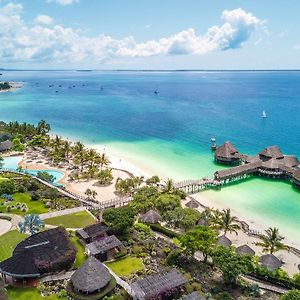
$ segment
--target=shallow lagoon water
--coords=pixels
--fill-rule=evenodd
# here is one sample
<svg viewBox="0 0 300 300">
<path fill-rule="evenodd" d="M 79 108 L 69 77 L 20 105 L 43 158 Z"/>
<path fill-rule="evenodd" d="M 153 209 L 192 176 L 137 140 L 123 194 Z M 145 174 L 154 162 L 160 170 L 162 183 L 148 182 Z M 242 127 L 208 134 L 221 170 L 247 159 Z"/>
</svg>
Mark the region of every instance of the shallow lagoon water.
<svg viewBox="0 0 300 300">
<path fill-rule="evenodd" d="M 210 138 L 216 137 L 218 145 L 229 139 L 242 153 L 255 154 L 267 146 L 277 144 L 285 154 L 294 154 L 300 157 L 299 139 L 300 135 L 300 72 L 77 72 L 8 72 L 3 75 L 9 80 L 25 81 L 24 87 L 16 92 L 0 94 L 0 119 L 7 121 L 14 120 L 32 122 L 36 122 L 42 118 L 50 122 L 54 131 L 74 139 L 79 139 L 90 144 L 104 144 L 115 153 L 136 163 L 153 173 L 179 180 L 200 178 L 204 176 L 211 177 L 215 171 L 221 167 L 213 163 L 213 155 L 210 149 Z M 300 194 L 288 183 L 256 179 L 224 188 L 220 192 L 209 191 L 206 195 L 221 203 L 226 203 L 236 210 L 265 224 L 275 225 L 283 229 L 284 234 L 299 238 L 298 230 L 300 223 Z M 269 117 L 265 120 L 260 117 L 264 109 Z M 159 94 L 154 94 L 154 90 L 158 90 Z"/>
</svg>

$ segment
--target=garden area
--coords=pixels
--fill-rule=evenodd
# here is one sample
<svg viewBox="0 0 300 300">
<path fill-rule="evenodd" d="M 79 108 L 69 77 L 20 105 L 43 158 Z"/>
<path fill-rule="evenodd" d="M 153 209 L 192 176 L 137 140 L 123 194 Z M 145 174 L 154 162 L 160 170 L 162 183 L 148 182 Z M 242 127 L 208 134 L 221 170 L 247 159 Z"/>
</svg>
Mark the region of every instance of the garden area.
<svg viewBox="0 0 300 300">
<path fill-rule="evenodd" d="M 47 219 L 44 220 L 46 224 L 56 226 L 62 226 L 66 228 L 82 228 L 95 223 L 96 222 L 94 218 L 86 211 L 82 211 L 76 213 L 60 216 Z"/>
<path fill-rule="evenodd" d="M 1 172 L 0 189 L 0 213 L 10 213 L 23 216 L 29 214 L 39 214 L 46 213 L 50 211 L 61 210 L 76 207 L 80 205 L 80 202 L 69 198 L 60 194 L 56 189 L 46 186 L 26 175 L 20 175 L 7 172 Z"/>
<path fill-rule="evenodd" d="M 129 256 L 115 261 L 106 263 L 107 266 L 115 273 L 119 276 L 126 277 L 138 272 L 139 271 L 143 271 L 144 267 L 142 259 L 135 257 Z"/>
<path fill-rule="evenodd" d="M 76 236 L 71 236 L 70 239 L 73 245 L 76 247 L 77 251 L 76 258 L 73 268 L 77 269 L 78 268 L 83 264 L 86 259 L 87 258 L 85 254 L 85 250 L 84 246 L 80 243 L 79 238 Z"/>
<path fill-rule="evenodd" d="M 19 243 L 27 237 L 27 235 L 19 232 L 20 231 L 14 230 L 12 230 L 0 236 L 0 261 L 2 261 L 10 257 L 11 256 L 14 249 L 18 243 Z"/>
<path fill-rule="evenodd" d="M 13 299 L 20 300 L 29 300 L 27 299 L 34 300 L 66 300 L 69 298 L 65 297 L 60 297 L 56 294 L 53 294 L 49 296 L 42 296 L 37 288 L 28 288 L 26 289 L 22 288 L 9 287 L 7 290 L 9 300 L 15 300 Z"/>
</svg>

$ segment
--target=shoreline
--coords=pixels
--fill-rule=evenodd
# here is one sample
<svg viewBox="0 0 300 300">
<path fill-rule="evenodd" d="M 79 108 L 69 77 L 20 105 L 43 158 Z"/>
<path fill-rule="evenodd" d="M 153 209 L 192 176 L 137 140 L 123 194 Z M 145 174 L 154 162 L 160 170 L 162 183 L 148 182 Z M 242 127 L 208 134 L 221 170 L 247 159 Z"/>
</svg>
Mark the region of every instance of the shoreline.
<svg viewBox="0 0 300 300">
<path fill-rule="evenodd" d="M 2 89 L 1 88 L 0 93 L 13 92 L 23 87 L 23 83 L 21 82 L 8 82 L 10 86 L 10 88 L 6 89 Z"/>
</svg>

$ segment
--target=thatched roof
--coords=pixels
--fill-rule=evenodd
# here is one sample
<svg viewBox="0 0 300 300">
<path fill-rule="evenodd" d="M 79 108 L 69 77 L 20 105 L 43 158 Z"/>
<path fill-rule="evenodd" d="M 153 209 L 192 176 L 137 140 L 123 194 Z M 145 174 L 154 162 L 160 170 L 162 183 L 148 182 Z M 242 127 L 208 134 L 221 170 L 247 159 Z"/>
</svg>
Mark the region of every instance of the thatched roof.
<svg viewBox="0 0 300 300">
<path fill-rule="evenodd" d="M 297 180 L 298 181 L 300 181 L 300 168 L 298 168 L 294 171 L 293 176 L 293 178 Z"/>
<path fill-rule="evenodd" d="M 280 167 L 280 160 L 274 159 L 269 159 L 271 160 L 263 161 L 262 163 L 262 167 L 268 169 L 279 169 Z"/>
<path fill-rule="evenodd" d="M 204 226 L 208 226 L 209 224 L 208 220 L 202 217 L 203 218 L 201 218 L 197 221 L 197 225 Z"/>
<path fill-rule="evenodd" d="M 189 208 L 197 208 L 201 205 L 194 199 L 192 199 L 186 203 L 185 206 Z"/>
<path fill-rule="evenodd" d="M 275 255 L 271 254 L 266 254 L 262 256 L 261 256 L 259 260 L 260 260 L 261 265 L 271 271 L 273 271 L 279 268 L 283 265 L 282 263 Z"/>
<path fill-rule="evenodd" d="M 77 231 L 78 234 L 84 239 L 93 238 L 98 236 L 103 235 L 108 232 L 111 231 L 109 227 L 106 224 L 102 223 L 97 223 L 92 225 L 91 225 Z"/>
<path fill-rule="evenodd" d="M 149 210 L 148 212 L 143 215 L 142 215 L 140 219 L 145 223 L 154 224 L 159 223 L 159 222 L 161 219 L 161 217 L 159 213 L 154 210 Z"/>
<path fill-rule="evenodd" d="M 0 263 L 0 272 L 11 276 L 23 278 L 28 277 L 39 277 L 46 273 L 61 271 L 69 267 L 71 267 L 74 262 L 76 255 L 76 250 L 69 240 L 67 231 L 61 227 L 56 228 L 40 232 L 29 237 L 17 245 L 17 246 L 13 252 L 13 256 Z"/>
<path fill-rule="evenodd" d="M 100 290 L 108 285 L 111 279 L 111 275 L 106 267 L 98 260 L 92 256 L 90 256 L 78 270 L 71 276 L 71 281 L 75 290 L 86 293 L 92 293 Z"/>
<path fill-rule="evenodd" d="M 237 251 L 235 252 L 241 255 L 248 255 L 253 256 L 255 255 L 255 251 L 250 247 L 246 244 L 243 245 L 238 247 L 237 247 L 235 251 Z"/>
<path fill-rule="evenodd" d="M 123 246 L 122 242 L 118 240 L 116 236 L 112 235 L 110 236 L 104 237 L 103 239 L 97 240 L 91 243 L 86 245 L 86 247 L 89 251 L 91 255 L 96 255 L 107 252 L 107 251 Z"/>
<path fill-rule="evenodd" d="M 173 269 L 169 272 L 165 273 L 161 273 L 145 277 L 133 283 L 131 286 L 133 290 L 139 298 L 146 299 L 155 298 L 159 296 L 162 296 L 169 291 L 173 291 L 174 289 L 183 285 L 188 281 L 177 269 Z"/>
<path fill-rule="evenodd" d="M 9 140 L 5 140 L 7 141 L 0 142 L 0 152 L 10 150 L 13 146 L 12 142 Z"/>
<path fill-rule="evenodd" d="M 206 298 L 198 293 L 196 290 L 195 292 L 193 292 L 181 298 L 181 300 L 206 300 Z"/>
<path fill-rule="evenodd" d="M 286 166 L 291 167 L 295 167 L 299 165 L 300 163 L 297 158 L 298 157 L 294 156 L 285 155 L 283 159 L 282 158 L 282 163 Z"/>
<path fill-rule="evenodd" d="M 228 141 L 216 149 L 215 154 L 216 157 L 230 158 L 235 155 L 238 151 L 231 142 Z"/>
<path fill-rule="evenodd" d="M 223 235 L 219 237 L 217 241 L 217 244 L 221 246 L 228 247 L 230 247 L 232 244 L 231 240 L 224 235 Z"/>
<path fill-rule="evenodd" d="M 264 149 L 264 150 L 259 153 L 259 155 L 269 159 L 272 158 L 278 159 L 279 158 L 283 158 L 283 155 L 279 147 L 277 146 L 271 146 Z"/>
</svg>

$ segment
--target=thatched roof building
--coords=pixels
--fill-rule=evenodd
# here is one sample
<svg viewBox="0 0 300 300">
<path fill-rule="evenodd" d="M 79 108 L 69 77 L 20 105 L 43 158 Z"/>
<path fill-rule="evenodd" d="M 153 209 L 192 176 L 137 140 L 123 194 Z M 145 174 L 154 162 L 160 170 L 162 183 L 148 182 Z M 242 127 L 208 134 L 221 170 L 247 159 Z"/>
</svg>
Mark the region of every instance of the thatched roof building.
<svg viewBox="0 0 300 300">
<path fill-rule="evenodd" d="M 255 255 L 255 251 L 250 247 L 246 244 L 240 246 L 235 249 L 236 253 L 240 254 L 241 255 L 246 255 L 253 256 Z"/>
<path fill-rule="evenodd" d="M 160 222 L 161 218 L 161 215 L 157 212 L 154 210 L 149 210 L 148 212 L 141 216 L 140 220 L 145 223 L 151 224 L 155 224 Z"/>
<path fill-rule="evenodd" d="M 0 152 L 2 152 L 10 150 L 13 146 L 12 142 L 9 140 L 5 140 L 7 141 L 0 142 Z"/>
<path fill-rule="evenodd" d="M 192 199 L 186 203 L 185 206 L 188 208 L 193 208 L 195 209 L 199 207 L 200 206 L 199 202 L 194 199 Z"/>
<path fill-rule="evenodd" d="M 102 223 L 95 223 L 97 224 L 90 225 L 82 229 L 78 230 L 77 230 L 76 234 L 87 243 L 90 243 L 95 240 L 106 236 L 111 234 L 112 232 L 111 230 L 106 224 Z"/>
<path fill-rule="evenodd" d="M 206 298 L 198 293 L 196 290 L 195 292 L 193 292 L 181 298 L 181 300 L 206 300 Z"/>
<path fill-rule="evenodd" d="M 115 235 L 111 235 L 103 238 L 99 240 L 95 240 L 95 241 L 91 243 L 86 245 L 86 251 L 88 255 L 90 255 L 94 256 L 102 261 L 104 261 L 108 259 L 113 258 L 114 254 L 124 247 L 121 241 L 119 241 L 117 237 Z"/>
<path fill-rule="evenodd" d="M 231 240 L 224 235 L 223 235 L 219 237 L 216 243 L 218 243 L 216 244 L 222 246 L 226 247 L 230 247 L 232 244 Z"/>
<path fill-rule="evenodd" d="M 238 151 L 231 142 L 228 141 L 216 149 L 215 154 L 215 159 L 217 162 L 226 163 L 234 163 L 240 161 L 240 157 L 238 155 L 237 157 Z"/>
<path fill-rule="evenodd" d="M 188 281 L 177 269 L 173 269 L 169 272 L 165 273 L 161 273 L 145 277 L 133 283 L 131 287 L 135 293 L 138 300 L 144 300 L 156 298 L 160 299 L 164 299 L 164 295 L 167 295 L 175 291 L 184 285 Z"/>
<path fill-rule="evenodd" d="M 99 292 L 106 287 L 109 283 L 112 277 L 107 268 L 98 260 L 92 256 L 90 256 L 78 270 L 72 275 L 71 280 L 72 285 L 74 290 L 79 293 L 86 294 L 91 294 L 97 292 Z"/>
<path fill-rule="evenodd" d="M 279 147 L 277 146 L 271 146 L 264 149 L 264 150 L 259 153 L 260 159 L 263 160 L 268 160 L 274 158 L 276 159 L 283 158 L 283 155 Z"/>
<path fill-rule="evenodd" d="M 197 221 L 197 225 L 204 226 L 208 226 L 209 224 L 209 222 L 206 218 L 202 217 Z"/>
<path fill-rule="evenodd" d="M 15 280 L 18 280 L 38 278 L 44 275 L 58 272 L 70 269 L 75 261 L 76 255 L 76 250 L 70 241 L 66 230 L 61 227 L 56 228 L 37 233 L 29 237 L 17 245 L 17 246 L 13 252 L 13 256 L 5 260 L 0 263 L 0 271 L 5 277 L 7 276 L 11 277 Z"/>
<path fill-rule="evenodd" d="M 259 260 L 262 266 L 271 271 L 273 271 L 281 267 L 283 264 L 275 255 L 271 254 L 266 254 L 262 256 L 261 256 Z"/>
</svg>

